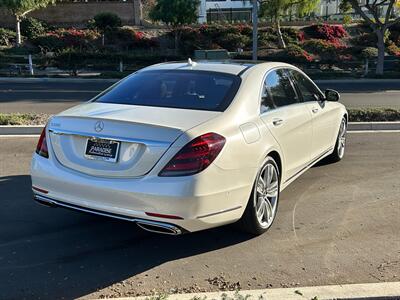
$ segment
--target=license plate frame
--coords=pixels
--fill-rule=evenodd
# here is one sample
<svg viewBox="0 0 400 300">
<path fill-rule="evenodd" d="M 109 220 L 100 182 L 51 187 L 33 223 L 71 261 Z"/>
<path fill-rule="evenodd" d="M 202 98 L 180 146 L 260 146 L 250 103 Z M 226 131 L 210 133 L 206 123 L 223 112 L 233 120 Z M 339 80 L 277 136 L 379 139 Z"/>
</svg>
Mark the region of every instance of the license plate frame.
<svg viewBox="0 0 400 300">
<path fill-rule="evenodd" d="M 91 137 L 87 139 L 86 143 L 84 156 L 88 159 L 95 160 L 103 161 L 112 163 L 116 163 L 118 160 L 121 143 L 120 141 L 98 138 Z"/>
</svg>

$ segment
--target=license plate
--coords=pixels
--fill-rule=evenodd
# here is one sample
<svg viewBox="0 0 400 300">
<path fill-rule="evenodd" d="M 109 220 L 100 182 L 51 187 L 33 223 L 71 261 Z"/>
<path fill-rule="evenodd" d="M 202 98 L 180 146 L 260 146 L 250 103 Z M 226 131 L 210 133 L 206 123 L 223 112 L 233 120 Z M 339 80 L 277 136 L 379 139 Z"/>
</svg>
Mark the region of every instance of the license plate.
<svg viewBox="0 0 400 300">
<path fill-rule="evenodd" d="M 85 155 L 86 158 L 100 160 L 110 162 L 117 162 L 120 145 L 120 142 L 116 141 L 109 140 L 103 139 L 91 138 L 87 140 Z"/>
</svg>

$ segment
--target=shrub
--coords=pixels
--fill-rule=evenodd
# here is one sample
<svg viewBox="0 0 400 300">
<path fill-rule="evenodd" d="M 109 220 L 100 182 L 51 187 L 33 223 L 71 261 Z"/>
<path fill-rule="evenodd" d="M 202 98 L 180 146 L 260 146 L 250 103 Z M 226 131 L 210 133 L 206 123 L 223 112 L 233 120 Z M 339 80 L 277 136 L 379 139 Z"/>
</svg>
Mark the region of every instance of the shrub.
<svg viewBox="0 0 400 300">
<path fill-rule="evenodd" d="M 367 47 L 362 50 L 360 54 L 362 58 L 370 59 L 371 58 L 377 57 L 378 53 L 378 49 L 373 47 Z"/>
<path fill-rule="evenodd" d="M 285 49 L 286 54 L 291 58 L 293 58 L 288 61 L 292 60 L 298 62 L 310 62 L 314 60 L 314 57 L 309 53 L 305 50 L 303 50 L 300 46 L 292 44 Z"/>
<path fill-rule="evenodd" d="M 393 41 L 395 45 L 400 46 L 400 24 L 398 23 L 397 23 L 393 25 L 389 28 L 390 32 L 389 38 Z"/>
<path fill-rule="evenodd" d="M 377 40 L 376 34 L 374 33 L 360 33 L 360 34 L 353 38 L 352 37 L 352 42 L 355 46 L 356 45 L 367 47 L 372 47 L 376 46 Z"/>
<path fill-rule="evenodd" d="M 0 28 L 0 46 L 10 46 L 15 40 L 16 36 L 15 32 L 12 31 L 4 28 Z"/>
<path fill-rule="evenodd" d="M 400 109 L 382 108 L 363 108 L 361 109 L 349 109 L 349 121 L 354 122 L 362 122 L 383 121 L 400 121 Z"/>
<path fill-rule="evenodd" d="M 68 29 L 60 29 L 53 31 L 51 31 L 34 39 L 33 42 L 35 45 L 45 51 L 55 51 L 67 48 L 92 49 L 95 47 L 95 42 L 99 36 L 95 31 L 91 30 L 83 30 L 72 28 Z"/>
<path fill-rule="evenodd" d="M 76 76 L 78 75 L 78 70 L 86 65 L 86 61 L 82 58 L 81 53 L 76 51 L 72 48 L 67 48 L 63 50 L 59 52 L 58 52 L 54 59 L 55 63 L 55 64 L 58 68 L 65 69 L 70 71 L 71 75 Z"/>
<path fill-rule="evenodd" d="M 239 33 L 228 33 L 220 38 L 218 42 L 219 45 L 223 48 L 228 50 L 229 51 L 235 51 L 239 48 L 243 48 L 247 46 L 251 43 L 251 39 L 248 37 Z"/>
<path fill-rule="evenodd" d="M 27 37 L 29 39 L 33 39 L 39 36 L 43 35 L 47 32 L 48 28 L 47 24 L 40 20 L 30 17 L 29 18 L 25 18 L 21 23 L 21 31 L 22 35 Z"/>
<path fill-rule="evenodd" d="M 122 22 L 121 18 L 117 15 L 113 13 L 107 12 L 103 12 L 105 13 L 100 13 L 94 16 L 93 20 L 91 24 L 93 27 L 103 32 L 107 31 L 108 30 L 114 29 L 121 26 Z"/>
<path fill-rule="evenodd" d="M 390 42 L 387 48 L 387 51 L 391 54 L 395 56 L 400 57 L 400 47 L 395 44 L 396 43 L 391 42 L 391 44 Z"/>
<path fill-rule="evenodd" d="M 348 34 L 344 27 L 341 25 L 331 25 L 327 24 L 317 25 L 315 24 L 304 28 L 305 32 L 312 38 L 328 40 L 331 41 L 343 38 L 344 37 L 348 36 Z"/>
<path fill-rule="evenodd" d="M 114 45 L 115 47 L 123 49 L 140 48 L 149 48 L 159 46 L 156 40 L 152 38 L 146 36 L 143 32 L 137 31 L 127 27 L 121 27 L 123 28 L 118 28 L 112 31 L 109 35 L 108 42 Z"/>
<path fill-rule="evenodd" d="M 327 41 L 328 40 L 315 39 L 311 39 L 303 42 L 303 47 L 305 50 L 318 55 L 324 60 L 331 61 L 337 59 L 339 55 L 340 55 L 342 50 L 346 49 L 346 45 L 345 47 L 339 40 Z"/>
</svg>

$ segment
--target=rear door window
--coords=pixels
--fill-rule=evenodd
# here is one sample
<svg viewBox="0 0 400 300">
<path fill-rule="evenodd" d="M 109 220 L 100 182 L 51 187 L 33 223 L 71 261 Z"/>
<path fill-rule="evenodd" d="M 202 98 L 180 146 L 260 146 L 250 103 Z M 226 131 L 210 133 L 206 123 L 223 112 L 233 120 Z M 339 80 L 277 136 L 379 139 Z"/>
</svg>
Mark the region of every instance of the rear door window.
<svg viewBox="0 0 400 300">
<path fill-rule="evenodd" d="M 265 110 L 265 107 L 270 108 L 276 108 L 298 103 L 299 103 L 299 99 L 290 79 L 285 69 L 278 69 L 270 72 L 267 76 L 265 80 L 263 90 L 262 111 Z"/>
<path fill-rule="evenodd" d="M 129 77 L 114 87 L 95 98 L 94 102 L 148 106 L 217 111 L 224 111 L 232 101 L 239 87 L 241 80 L 239 76 L 224 73 L 200 71 L 172 70 L 159 70 L 155 71 L 141 71 Z"/>
</svg>

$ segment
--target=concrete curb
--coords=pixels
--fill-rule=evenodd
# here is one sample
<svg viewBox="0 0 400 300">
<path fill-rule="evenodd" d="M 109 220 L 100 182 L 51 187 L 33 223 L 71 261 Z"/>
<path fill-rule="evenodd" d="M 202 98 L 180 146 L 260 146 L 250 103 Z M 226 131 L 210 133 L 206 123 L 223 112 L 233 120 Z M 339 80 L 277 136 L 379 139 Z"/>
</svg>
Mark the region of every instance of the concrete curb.
<svg viewBox="0 0 400 300">
<path fill-rule="evenodd" d="M 400 121 L 395 122 L 350 122 L 348 127 L 348 131 L 387 131 L 400 130 Z M 32 126 L 26 125 L 28 126 L 22 126 L 4 125 L 0 127 L 0 135 L 36 135 L 40 134 L 44 126 L 45 125 Z"/>
<path fill-rule="evenodd" d="M 28 125 L 24 126 L 4 125 L 0 126 L 0 135 L 36 135 L 40 134 L 43 129 L 44 125 L 32 126 Z"/>
<path fill-rule="evenodd" d="M 374 130 L 400 130 L 400 121 L 396 121 L 398 122 L 349 122 L 348 130 L 351 131 L 364 131 L 369 130 L 367 131 Z"/>
<path fill-rule="evenodd" d="M 400 282 L 384 282 L 382 283 L 356 284 L 323 286 L 307 287 L 288 288 L 253 290 L 246 290 L 238 292 L 217 292 L 203 293 L 181 294 L 169 295 L 167 300 L 180 300 L 203 299 L 209 300 L 216 299 L 230 299 L 269 300 L 291 300 L 314 299 L 322 300 L 335 299 L 339 299 L 343 300 L 348 299 L 359 300 L 363 299 L 367 300 L 377 299 L 381 300 L 386 299 L 399 299 L 400 295 Z M 135 300 L 158 299 L 157 297 L 147 297 L 143 296 L 134 298 L 117 298 L 120 300 Z M 239 294 L 243 297 L 238 297 Z"/>
</svg>

